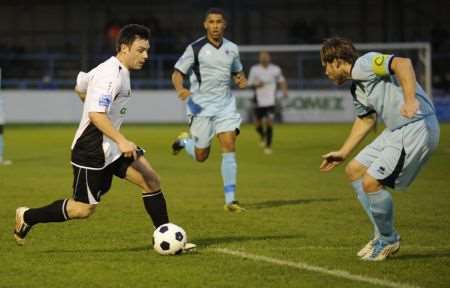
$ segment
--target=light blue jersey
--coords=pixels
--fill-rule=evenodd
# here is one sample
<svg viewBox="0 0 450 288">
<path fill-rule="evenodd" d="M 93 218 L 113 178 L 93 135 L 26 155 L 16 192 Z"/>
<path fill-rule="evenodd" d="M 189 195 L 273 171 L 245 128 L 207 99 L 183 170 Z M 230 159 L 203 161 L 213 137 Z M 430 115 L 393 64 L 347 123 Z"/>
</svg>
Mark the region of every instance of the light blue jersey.
<svg viewBox="0 0 450 288">
<path fill-rule="evenodd" d="M 406 118 L 400 114 L 400 109 L 404 103 L 404 98 L 402 88 L 398 80 L 390 69 L 390 64 L 395 55 L 387 55 L 374 52 L 370 52 L 363 55 L 356 60 L 352 68 L 351 75 L 353 82 L 351 90 L 354 100 L 354 104 L 357 116 L 361 117 L 373 113 L 382 118 L 384 123 L 388 129 L 392 131 L 408 124 L 422 119 L 428 116 L 435 114 L 434 106 L 420 85 L 416 82 L 416 97 L 420 104 L 419 110 L 413 118 Z"/>
<path fill-rule="evenodd" d="M 235 100 L 231 93 L 231 77 L 233 73 L 237 73 L 242 71 L 243 67 L 241 62 L 237 45 L 230 41 L 224 38 L 220 46 L 216 46 L 208 41 L 207 37 L 202 37 L 188 46 L 183 54 L 178 60 L 175 65 L 175 69 L 185 75 L 189 75 L 191 96 L 188 100 L 188 114 L 199 116 L 218 116 L 235 112 L 236 108 Z"/>
</svg>

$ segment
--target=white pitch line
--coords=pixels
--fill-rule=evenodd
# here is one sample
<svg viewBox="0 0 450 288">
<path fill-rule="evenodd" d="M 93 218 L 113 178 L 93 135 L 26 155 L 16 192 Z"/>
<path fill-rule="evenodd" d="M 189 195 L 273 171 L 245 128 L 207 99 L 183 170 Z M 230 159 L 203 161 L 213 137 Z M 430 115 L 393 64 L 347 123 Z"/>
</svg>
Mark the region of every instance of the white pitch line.
<svg viewBox="0 0 450 288">
<path fill-rule="evenodd" d="M 302 262 L 295 262 L 278 259 L 265 256 L 238 251 L 232 250 L 225 248 L 217 248 L 213 250 L 219 253 L 226 254 L 257 261 L 265 262 L 281 266 L 285 266 L 307 271 L 320 273 L 329 275 L 340 278 L 377 285 L 388 287 L 397 288 L 420 288 L 419 286 L 415 286 L 407 284 L 400 283 L 387 280 L 358 275 L 351 274 L 350 272 L 343 270 L 330 270 L 319 266 L 315 266 Z"/>
<path fill-rule="evenodd" d="M 270 248 L 264 248 L 267 250 L 275 250 L 273 251 L 280 250 L 352 250 L 356 248 L 353 246 L 299 246 L 295 246 L 297 247 L 283 248 L 272 247 Z M 406 245 L 402 245 L 401 248 L 403 250 L 445 250 L 450 249 L 450 246 L 428 246 Z"/>
</svg>

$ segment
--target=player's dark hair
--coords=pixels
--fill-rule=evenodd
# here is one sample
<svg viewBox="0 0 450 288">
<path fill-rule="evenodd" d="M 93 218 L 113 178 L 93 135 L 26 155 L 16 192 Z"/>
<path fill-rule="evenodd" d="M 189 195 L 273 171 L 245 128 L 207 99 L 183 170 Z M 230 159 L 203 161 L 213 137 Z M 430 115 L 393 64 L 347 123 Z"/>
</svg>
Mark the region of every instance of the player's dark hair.
<svg viewBox="0 0 450 288">
<path fill-rule="evenodd" d="M 116 40 L 116 52 L 120 52 L 121 46 L 123 44 L 128 45 L 126 46 L 131 46 L 132 44 L 137 38 L 146 40 L 150 40 L 151 34 L 151 32 L 149 28 L 145 26 L 137 24 L 127 24 L 121 29 Z"/>
<path fill-rule="evenodd" d="M 328 38 L 323 41 L 320 53 L 322 63 L 332 63 L 335 59 L 342 60 L 348 63 L 353 64 L 358 57 L 358 53 L 353 45 L 351 40 L 346 38 L 336 37 Z"/>
<path fill-rule="evenodd" d="M 222 16 L 226 22 L 227 18 L 227 17 L 224 10 L 220 8 L 216 8 L 214 7 L 209 9 L 208 9 L 205 14 L 205 19 L 211 14 L 217 14 L 222 15 Z"/>
</svg>

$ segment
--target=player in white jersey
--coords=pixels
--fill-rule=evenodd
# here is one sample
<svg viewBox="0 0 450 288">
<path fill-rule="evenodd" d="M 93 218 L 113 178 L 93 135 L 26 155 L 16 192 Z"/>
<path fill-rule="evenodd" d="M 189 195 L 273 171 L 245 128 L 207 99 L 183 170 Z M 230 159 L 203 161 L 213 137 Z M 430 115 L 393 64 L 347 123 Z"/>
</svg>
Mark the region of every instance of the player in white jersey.
<svg viewBox="0 0 450 288">
<path fill-rule="evenodd" d="M 346 173 L 362 206 L 374 226 L 374 237 L 356 254 L 364 260 L 375 261 L 383 260 L 400 250 L 400 237 L 394 227 L 394 216 L 392 196 L 385 188 L 402 189 L 410 185 L 438 145 L 439 139 L 439 126 L 432 102 L 417 82 L 412 64 L 410 59 L 373 52 L 367 53 L 359 57 L 350 40 L 336 37 L 327 40 L 323 43 L 321 51 L 321 60 L 327 76 L 339 85 L 348 80 L 353 80 L 351 91 L 357 117 L 349 136 L 340 149 L 323 155 L 324 159 L 320 167 L 320 171 L 329 171 L 344 161 L 372 129 L 376 122 L 376 117 L 380 117 L 386 126 L 385 130 L 370 144 L 361 150 L 357 156 L 346 166 Z"/>
<path fill-rule="evenodd" d="M 255 122 L 256 130 L 260 137 L 262 146 L 265 147 L 264 151 L 267 155 L 272 153 L 271 149 L 273 133 L 273 123 L 276 101 L 276 95 L 279 87 L 280 87 L 284 97 L 288 97 L 287 83 L 279 66 L 271 63 L 271 55 L 266 51 L 261 51 L 259 54 L 259 64 L 252 66 L 249 73 L 248 86 L 254 89 L 255 117 Z"/>
<path fill-rule="evenodd" d="M 71 198 L 59 200 L 40 208 L 19 207 L 16 212 L 16 227 L 13 233 L 18 244 L 22 245 L 29 230 L 38 223 L 63 222 L 72 219 L 79 219 L 86 218 L 93 214 L 102 196 L 109 191 L 112 183 L 113 176 L 128 180 L 141 188 L 144 206 L 155 227 L 169 222 L 165 199 L 160 186 L 159 177 L 144 156 L 144 150 L 126 138 L 120 131 L 121 125 L 127 113 L 128 102 L 131 98 L 130 79 L 130 70 L 140 70 L 148 58 L 150 31 L 146 26 L 131 24 L 122 28 L 118 37 L 116 49 L 117 54 L 99 65 L 87 73 L 80 72 L 77 79 L 76 91 L 84 103 L 82 118 L 72 144 L 72 154 L 71 161 L 73 168 L 73 194 Z M 188 248 L 193 248 L 191 243 Z"/>
<path fill-rule="evenodd" d="M 226 19 L 223 11 L 216 8 L 208 10 L 203 24 L 206 31 L 206 36 L 201 38 L 189 45 L 175 65 L 175 70 L 172 76 L 172 81 L 180 100 L 187 100 L 187 109 L 189 120 L 190 134 L 182 133 L 172 145 L 174 155 L 183 149 L 195 160 L 202 162 L 208 158 L 212 138 L 217 135 L 221 147 L 222 157 L 221 171 L 224 185 L 225 205 L 225 211 L 238 212 L 244 211 L 235 198 L 237 166 L 235 154 L 235 143 L 239 130 L 241 119 L 236 110 L 235 98 L 231 95 L 231 79 L 241 89 L 246 87 L 246 80 L 240 59 L 237 45 L 223 37 L 226 26 Z M 183 86 L 184 77 L 190 77 L 190 91 Z"/>
</svg>

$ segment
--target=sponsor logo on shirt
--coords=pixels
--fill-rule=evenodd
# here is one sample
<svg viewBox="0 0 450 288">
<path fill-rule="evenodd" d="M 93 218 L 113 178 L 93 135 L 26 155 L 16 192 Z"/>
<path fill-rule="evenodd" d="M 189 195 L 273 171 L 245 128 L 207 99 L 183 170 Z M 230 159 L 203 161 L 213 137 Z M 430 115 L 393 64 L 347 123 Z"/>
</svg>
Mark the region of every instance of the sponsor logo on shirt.
<svg viewBox="0 0 450 288">
<path fill-rule="evenodd" d="M 127 113 L 127 109 L 128 108 L 124 107 L 120 110 L 120 114 L 123 115 Z"/>
<path fill-rule="evenodd" d="M 111 95 L 102 95 L 99 100 L 99 106 L 105 107 L 109 107 L 111 103 Z"/>
</svg>

